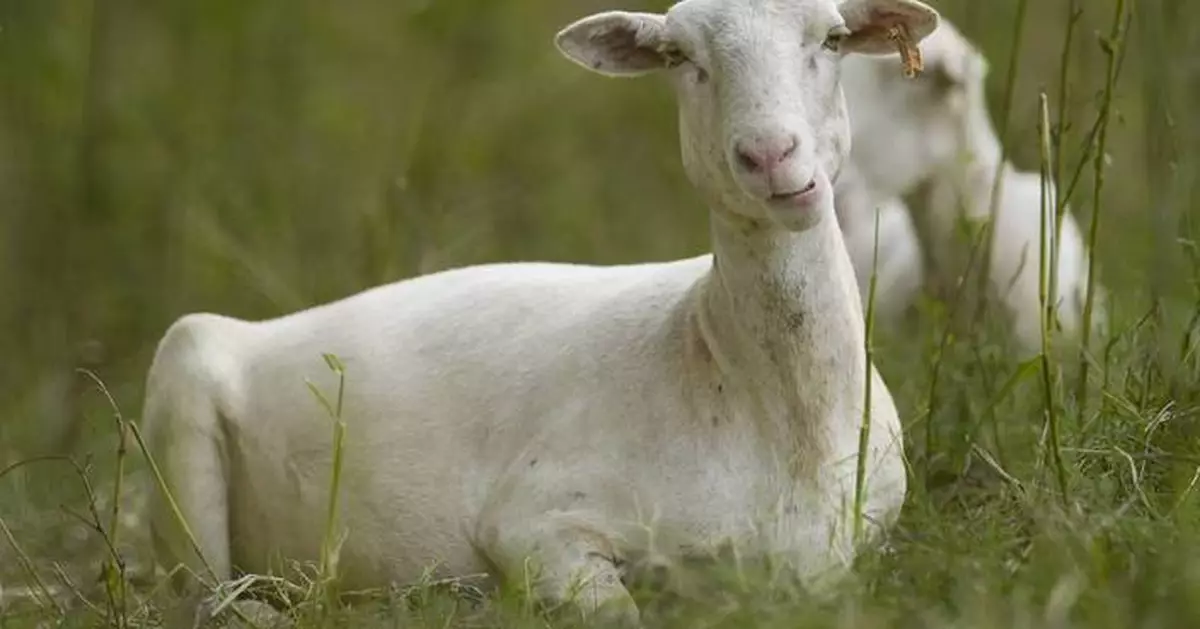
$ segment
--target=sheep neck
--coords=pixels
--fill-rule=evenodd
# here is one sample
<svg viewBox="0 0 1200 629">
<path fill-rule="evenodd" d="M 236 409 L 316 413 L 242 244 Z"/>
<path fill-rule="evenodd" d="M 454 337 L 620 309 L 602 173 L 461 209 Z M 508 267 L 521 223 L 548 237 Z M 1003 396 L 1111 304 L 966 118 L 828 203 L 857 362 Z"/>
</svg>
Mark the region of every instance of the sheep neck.
<svg viewBox="0 0 1200 629">
<path fill-rule="evenodd" d="M 747 410 L 770 444 L 786 444 L 792 473 L 802 473 L 801 468 L 820 464 L 840 440 L 858 428 L 865 370 L 863 317 L 856 280 L 831 206 L 820 210 L 828 213 L 816 226 L 802 232 L 788 232 L 767 223 L 714 212 L 712 219 L 713 266 L 699 299 L 699 334 L 712 357 L 717 388 L 734 407 Z"/>
</svg>

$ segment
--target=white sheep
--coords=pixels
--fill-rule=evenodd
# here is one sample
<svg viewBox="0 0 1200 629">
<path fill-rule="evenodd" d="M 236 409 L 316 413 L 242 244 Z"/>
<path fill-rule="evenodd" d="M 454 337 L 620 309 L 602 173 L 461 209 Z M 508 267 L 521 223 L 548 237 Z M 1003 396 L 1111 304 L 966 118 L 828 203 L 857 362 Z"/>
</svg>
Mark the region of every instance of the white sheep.
<svg viewBox="0 0 1200 629">
<path fill-rule="evenodd" d="M 899 420 L 889 391 L 863 353 L 863 318 L 854 275 L 834 216 L 832 184 L 849 149 L 849 127 L 836 64 L 845 53 L 883 54 L 892 48 L 888 31 L 905 31 L 917 42 L 936 27 L 938 13 L 915 0 L 684 0 L 661 14 L 604 11 L 569 25 L 555 39 L 560 52 L 580 65 L 612 77 L 664 71 L 678 94 L 682 156 L 689 179 L 708 197 L 713 253 L 679 261 L 607 267 L 533 262 L 473 266 L 414 278 L 273 320 L 252 322 L 209 314 L 185 315 L 163 337 L 148 376 L 144 421 L 151 448 L 205 559 L 200 561 L 160 495 L 152 507 L 152 526 L 162 562 L 228 580 L 235 571 L 266 572 L 280 560 L 315 560 L 323 535 L 331 461 L 331 422 L 306 386 L 306 378 L 331 395 L 336 385 L 320 354 L 335 353 L 347 367 L 344 414 L 348 427 L 339 516 L 341 585 L 356 589 L 417 580 L 431 566 L 441 577 L 487 572 L 498 579 L 532 583 L 535 596 L 550 602 L 573 601 L 583 612 L 637 623 L 638 611 L 622 581 L 654 561 L 709 556 L 729 544 L 747 557 L 773 557 L 790 575 L 812 579 L 842 572 L 856 551 L 850 516 L 865 386 L 872 379 L 865 507 L 869 540 L 896 517 L 906 491 Z"/>
<path fill-rule="evenodd" d="M 978 221 L 987 217 L 991 201 L 991 186 L 1002 158 L 1002 148 L 988 112 L 984 90 L 987 66 L 984 56 L 945 18 L 922 45 L 926 71 L 914 81 L 897 80 L 892 71 L 894 59 L 849 56 L 842 65 L 853 136 L 851 160 L 836 189 L 838 212 L 865 299 L 872 258 L 874 210 L 881 208 L 879 248 L 904 253 L 880 256 L 877 307 L 886 318 L 905 309 L 916 295 L 924 273 L 958 273 L 962 269 L 950 268 L 950 248 L 955 245 L 958 221 L 963 217 Z M 1041 206 L 1040 175 L 1021 171 L 1005 162 L 999 193 L 989 283 L 1013 318 L 1016 340 L 1024 352 L 1039 349 L 1041 308 L 1038 297 L 1038 265 Z M 1088 254 L 1075 219 L 1068 213 L 1064 218 L 1058 273 L 1059 319 L 1068 335 L 1077 335 L 1082 322 L 1082 301 L 1087 279 Z M 919 242 L 911 222 L 895 217 L 905 205 L 898 199 L 926 181 L 932 184 L 926 208 L 935 268 L 923 269 Z"/>
<path fill-rule="evenodd" d="M 988 284 L 993 294 L 999 297 L 1011 320 L 1018 351 L 1027 357 L 1040 351 L 1042 335 L 1041 267 L 1042 235 L 1046 242 L 1045 279 L 1049 287 L 1055 229 L 1053 214 L 1058 195 L 1052 181 L 1043 182 L 1040 173 L 1020 171 L 1006 161 L 1000 174 L 1001 179 L 995 206 Z M 935 240 L 943 245 L 938 257 L 948 258 L 947 248 L 954 240 L 955 223 L 961 217 L 977 224 L 987 219 L 991 206 L 992 185 L 997 175 L 990 165 L 962 165 L 966 174 L 935 179 L 929 193 L 929 206 L 934 218 Z M 1088 272 L 1088 251 L 1082 234 L 1074 218 L 1068 212 L 1063 218 L 1058 252 L 1056 314 L 1061 331 L 1054 331 L 1070 339 L 1079 339 L 1082 331 Z M 1106 291 L 1098 284 L 1092 320 L 1093 332 L 1106 327 Z"/>
<path fill-rule="evenodd" d="M 896 60 L 884 58 L 848 57 L 842 62 L 843 78 L 851 120 L 853 142 L 851 157 L 836 187 L 837 212 L 859 279 L 864 304 L 873 258 L 875 211 L 880 210 L 879 247 L 902 251 L 905 256 L 880 257 L 876 307 L 884 322 L 904 311 L 915 299 L 927 272 L 938 273 L 941 268 L 924 269 L 921 244 L 911 218 L 903 222 L 894 216 L 908 208 L 901 198 L 929 179 L 957 174 L 950 166 L 963 158 L 994 165 L 1001 155 L 1000 142 L 994 134 L 984 98 L 986 60 L 950 22 L 943 18 L 935 31 L 921 45 L 926 70 L 914 80 L 900 80 L 889 70 Z"/>
<path fill-rule="evenodd" d="M 872 273 L 876 274 L 874 308 L 877 321 L 895 322 L 912 303 L 921 290 L 925 272 L 920 239 L 908 206 L 899 196 L 877 197 L 851 164 L 844 167 L 836 188 L 836 203 L 839 221 L 859 286 L 863 307 L 867 307 Z M 878 215 L 878 226 L 874 223 Z"/>
</svg>

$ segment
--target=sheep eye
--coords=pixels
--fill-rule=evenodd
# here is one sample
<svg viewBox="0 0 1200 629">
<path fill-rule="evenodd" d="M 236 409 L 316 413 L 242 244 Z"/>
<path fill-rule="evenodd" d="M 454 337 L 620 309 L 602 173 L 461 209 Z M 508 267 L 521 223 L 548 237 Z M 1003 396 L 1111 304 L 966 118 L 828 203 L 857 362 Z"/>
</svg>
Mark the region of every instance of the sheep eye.
<svg viewBox="0 0 1200 629">
<path fill-rule="evenodd" d="M 662 54 L 665 60 L 665 64 L 668 69 L 677 67 L 688 61 L 687 57 L 677 46 L 669 45 L 660 49 L 660 54 Z"/>
<path fill-rule="evenodd" d="M 838 52 L 843 41 L 852 34 L 846 26 L 842 25 L 831 29 L 822 45 L 823 48 L 832 52 Z"/>
<path fill-rule="evenodd" d="M 925 73 L 936 91 L 940 93 L 947 93 L 962 86 L 947 70 L 944 66 L 939 65 L 935 67 L 933 72 Z"/>
<path fill-rule="evenodd" d="M 672 45 L 667 45 L 659 49 L 660 54 L 665 58 L 665 67 L 669 69 L 676 68 L 692 60 L 676 46 Z M 694 65 L 694 77 L 696 82 L 701 84 L 706 83 L 708 79 L 708 75 L 707 71 L 697 65 Z"/>
</svg>

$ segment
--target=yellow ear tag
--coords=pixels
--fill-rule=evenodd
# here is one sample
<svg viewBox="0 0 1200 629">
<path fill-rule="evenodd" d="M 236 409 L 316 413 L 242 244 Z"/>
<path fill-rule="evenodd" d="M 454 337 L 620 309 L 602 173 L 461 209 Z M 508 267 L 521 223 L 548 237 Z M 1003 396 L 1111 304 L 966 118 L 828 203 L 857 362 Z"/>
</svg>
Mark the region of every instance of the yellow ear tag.
<svg viewBox="0 0 1200 629">
<path fill-rule="evenodd" d="M 890 27 L 888 31 L 888 37 L 896 46 L 901 58 L 903 75 L 908 79 L 914 78 L 924 69 L 920 49 L 913 41 L 906 25 L 897 24 Z"/>
</svg>

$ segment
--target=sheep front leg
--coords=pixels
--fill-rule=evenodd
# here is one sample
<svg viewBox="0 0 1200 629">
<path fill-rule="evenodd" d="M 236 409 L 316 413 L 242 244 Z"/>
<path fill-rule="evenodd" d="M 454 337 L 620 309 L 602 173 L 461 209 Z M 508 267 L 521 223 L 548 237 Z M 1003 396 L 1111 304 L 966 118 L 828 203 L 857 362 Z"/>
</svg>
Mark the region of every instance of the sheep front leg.
<svg viewBox="0 0 1200 629">
<path fill-rule="evenodd" d="M 562 604 L 574 605 L 586 618 L 625 627 L 640 627 L 640 614 L 629 592 L 622 583 L 616 550 L 610 539 L 591 526 L 564 512 L 553 512 L 531 517 L 508 513 L 484 520 L 481 528 L 480 548 L 501 572 L 504 580 L 510 583 L 530 583 L 532 595 L 550 607 Z"/>
</svg>

